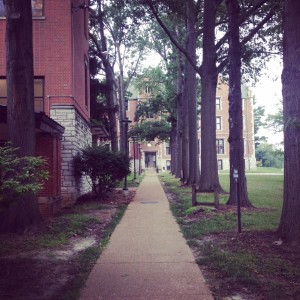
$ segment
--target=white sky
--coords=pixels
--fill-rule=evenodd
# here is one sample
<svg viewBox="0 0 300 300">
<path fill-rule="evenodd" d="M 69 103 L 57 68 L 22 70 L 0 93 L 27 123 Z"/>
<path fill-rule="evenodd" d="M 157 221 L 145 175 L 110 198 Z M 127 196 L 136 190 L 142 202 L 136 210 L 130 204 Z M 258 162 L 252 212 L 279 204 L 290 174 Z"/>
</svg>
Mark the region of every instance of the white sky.
<svg viewBox="0 0 300 300">
<path fill-rule="evenodd" d="M 267 63 L 267 67 L 264 74 L 259 81 L 253 88 L 253 93 L 256 98 L 257 105 L 265 107 L 265 111 L 266 115 L 276 113 L 280 104 L 280 100 L 282 99 L 282 90 L 281 77 L 282 67 L 281 63 L 279 59 L 273 59 Z M 276 133 L 263 129 L 259 130 L 259 134 L 267 136 L 269 143 L 277 144 L 283 141 L 283 133 Z"/>
</svg>

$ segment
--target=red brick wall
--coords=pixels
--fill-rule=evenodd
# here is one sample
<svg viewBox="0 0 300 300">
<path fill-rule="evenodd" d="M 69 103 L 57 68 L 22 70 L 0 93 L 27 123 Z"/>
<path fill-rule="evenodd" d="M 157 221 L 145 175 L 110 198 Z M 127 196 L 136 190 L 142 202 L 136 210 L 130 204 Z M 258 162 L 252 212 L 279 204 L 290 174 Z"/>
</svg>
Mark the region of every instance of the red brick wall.
<svg viewBox="0 0 300 300">
<path fill-rule="evenodd" d="M 84 31 L 84 13 L 88 13 L 87 9 L 80 9 L 72 8 L 72 2 L 74 7 L 83 3 L 82 0 L 53 0 L 49 1 L 45 1 L 44 7 L 45 17 L 33 19 L 33 35 L 34 57 L 34 72 L 35 76 L 45 76 L 44 99 L 45 103 L 44 107 L 45 113 L 49 115 L 49 109 L 52 104 L 74 104 L 87 121 L 89 118 L 89 107 L 86 108 L 84 97 L 85 93 L 84 64 L 84 57 L 88 57 L 88 41 Z M 0 19 L 0 76 L 5 76 L 6 72 L 5 61 L 5 19 Z M 55 96 L 63 96 L 65 95 L 74 97 L 52 97 Z"/>
</svg>

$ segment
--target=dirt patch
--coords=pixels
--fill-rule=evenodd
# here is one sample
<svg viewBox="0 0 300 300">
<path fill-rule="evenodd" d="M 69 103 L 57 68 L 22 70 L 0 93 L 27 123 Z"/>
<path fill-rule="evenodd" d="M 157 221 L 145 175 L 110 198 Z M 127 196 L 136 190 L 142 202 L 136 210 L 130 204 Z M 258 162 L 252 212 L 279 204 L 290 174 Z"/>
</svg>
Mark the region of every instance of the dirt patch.
<svg viewBox="0 0 300 300">
<path fill-rule="evenodd" d="M 230 300 L 250 300 L 271 299 L 300 300 L 300 247 L 294 247 L 284 244 L 278 237 L 275 231 L 252 230 L 243 228 L 243 232 L 240 234 L 227 228 L 221 228 L 218 233 L 201 235 L 188 241 L 194 256 L 215 299 Z M 195 231 L 200 224 L 208 224 L 209 219 L 219 219 L 217 217 L 222 217 L 231 216 L 236 214 L 236 207 L 224 205 L 220 205 L 217 210 L 212 207 L 198 207 L 188 212 L 182 209 L 182 203 L 176 194 L 166 190 L 165 191 L 171 204 L 176 208 L 176 213 L 178 214 L 179 222 L 183 229 L 189 227 L 191 232 Z M 255 208 L 242 208 L 243 215 L 272 213 L 273 210 L 268 208 Z"/>
<path fill-rule="evenodd" d="M 214 264 L 200 263 L 200 267 L 213 292 L 216 299 L 241 299 L 245 300 L 254 299 L 300 299 L 300 248 L 287 246 L 281 242 L 275 232 L 265 231 L 249 231 L 239 234 L 228 232 L 206 236 L 204 240 L 199 241 L 201 247 L 194 247 L 193 253 L 197 261 L 206 255 L 207 249 L 203 252 L 202 243 L 210 246 L 212 251 L 218 248 L 219 253 L 226 253 L 231 256 L 231 261 L 238 260 L 240 256 L 245 260 L 247 267 L 244 269 L 250 274 L 251 278 L 243 279 L 237 277 L 245 274 L 241 274 L 237 269 L 237 276 L 236 280 L 228 280 L 226 272 L 230 272 L 230 270 L 223 270 Z"/>
<path fill-rule="evenodd" d="M 226 299 L 230 300 L 235 299 L 247 300 L 272 299 L 300 299 L 300 247 L 292 247 L 285 244 L 278 238 L 276 232 L 266 231 L 245 231 L 239 234 L 230 231 L 226 231 L 221 233 L 207 235 L 197 241 L 191 247 L 194 255 L 216 299 Z M 197 211 L 185 218 L 191 222 L 211 217 L 211 214 L 222 214 L 225 212 L 233 212 L 232 207 L 222 209 L 206 214 Z M 243 208 L 244 212 L 264 212 L 266 209 Z M 233 270 L 237 266 L 243 266 L 244 270 Z M 220 259 L 219 263 L 213 259 Z M 216 254 L 211 256 L 211 252 Z M 226 261 L 229 261 L 226 267 Z"/>
<path fill-rule="evenodd" d="M 76 299 L 82 278 L 88 274 L 99 252 L 99 245 L 103 239 L 107 237 L 107 231 L 114 221 L 120 207 L 128 204 L 134 196 L 135 192 L 131 191 L 125 195 L 120 191 L 113 191 L 100 200 L 91 195 L 87 195 L 81 198 L 78 205 L 73 208 L 63 212 L 62 216 L 45 221 L 38 226 L 31 228 L 22 235 L 0 235 L 0 299 L 37 299 L 41 300 Z M 69 217 L 74 222 L 66 225 L 71 227 L 67 234 L 67 242 L 64 236 L 60 237 L 61 233 L 58 226 L 64 227 L 64 223 Z M 78 228 L 78 222 L 82 222 L 81 218 L 85 218 L 84 228 Z M 58 242 L 52 244 L 56 238 Z M 59 237 L 62 241 L 61 245 Z"/>
</svg>

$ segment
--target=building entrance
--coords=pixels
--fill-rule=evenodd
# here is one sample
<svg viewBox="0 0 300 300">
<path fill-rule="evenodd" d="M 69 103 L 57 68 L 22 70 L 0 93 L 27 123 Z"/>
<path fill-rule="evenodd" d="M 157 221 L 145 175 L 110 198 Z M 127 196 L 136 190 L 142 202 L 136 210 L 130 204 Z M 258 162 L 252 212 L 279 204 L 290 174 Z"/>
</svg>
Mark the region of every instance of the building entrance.
<svg viewBox="0 0 300 300">
<path fill-rule="evenodd" d="M 148 168 L 156 168 L 156 152 L 145 152 L 145 167 Z"/>
</svg>

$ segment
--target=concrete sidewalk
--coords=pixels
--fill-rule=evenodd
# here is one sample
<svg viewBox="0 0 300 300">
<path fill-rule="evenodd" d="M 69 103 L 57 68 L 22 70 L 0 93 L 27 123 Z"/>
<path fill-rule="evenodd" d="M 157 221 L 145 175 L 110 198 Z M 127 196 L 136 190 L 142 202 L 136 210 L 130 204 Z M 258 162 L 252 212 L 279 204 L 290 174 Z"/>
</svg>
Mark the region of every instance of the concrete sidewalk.
<svg viewBox="0 0 300 300">
<path fill-rule="evenodd" d="M 139 187 L 133 202 L 129 206 L 119 225 L 115 229 L 108 245 L 101 255 L 89 276 L 81 293 L 81 300 L 96 299 L 106 299 L 110 300 L 121 299 L 146 299 L 153 300 L 158 299 L 169 300 L 174 299 L 187 300 L 192 299 L 203 300 L 214 299 L 205 283 L 202 275 L 187 244 L 180 231 L 179 227 L 171 213 L 166 196 L 156 175 L 147 175 Z"/>
</svg>

